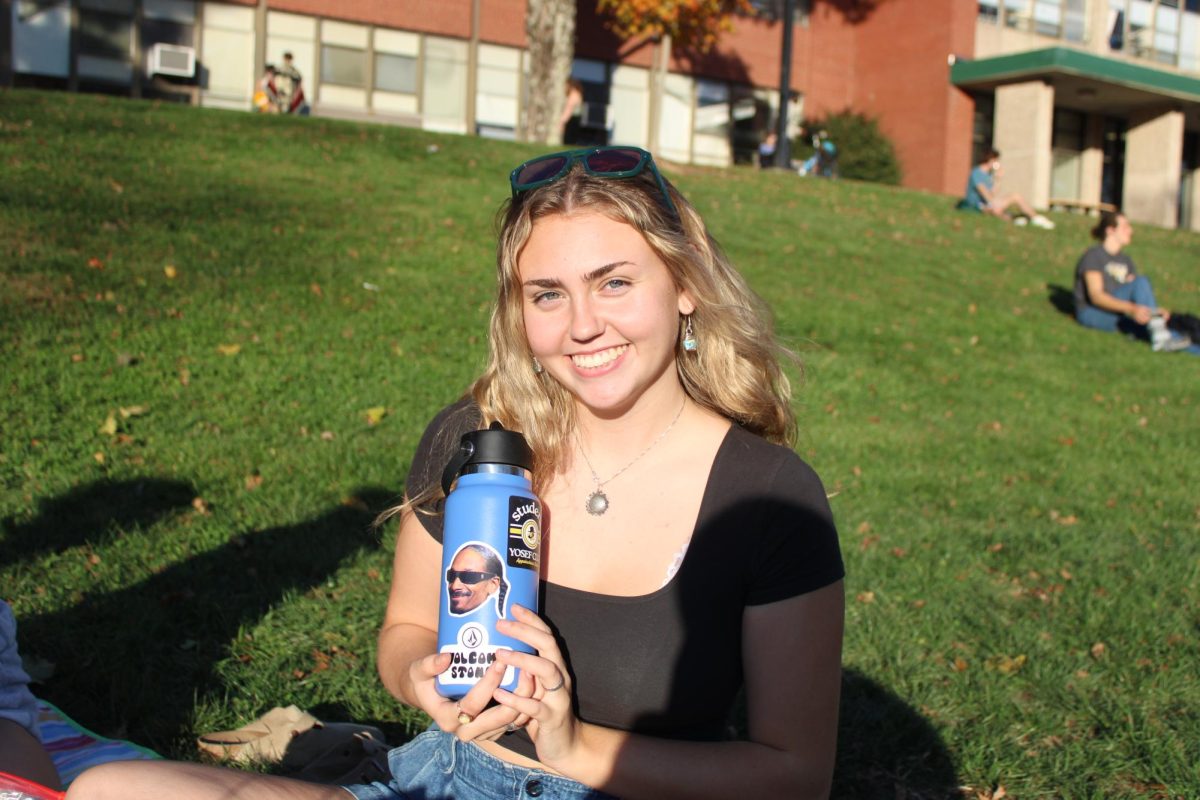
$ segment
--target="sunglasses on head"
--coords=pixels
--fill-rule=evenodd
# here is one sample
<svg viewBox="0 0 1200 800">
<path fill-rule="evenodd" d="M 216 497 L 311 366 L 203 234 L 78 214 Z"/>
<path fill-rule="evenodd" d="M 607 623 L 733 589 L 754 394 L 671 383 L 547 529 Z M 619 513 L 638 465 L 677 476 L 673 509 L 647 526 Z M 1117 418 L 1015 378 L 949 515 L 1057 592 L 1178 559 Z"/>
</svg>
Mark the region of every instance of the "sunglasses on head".
<svg viewBox="0 0 1200 800">
<path fill-rule="evenodd" d="M 474 585 L 497 576 L 493 573 L 480 571 L 460 571 L 449 569 L 446 574 L 446 579 L 448 584 L 455 582 L 457 580 L 466 585 Z"/>
<path fill-rule="evenodd" d="M 558 180 L 567 174 L 576 162 L 581 163 L 586 173 L 593 176 L 618 179 L 636 177 L 648 168 L 656 180 L 668 210 L 677 217 L 677 212 L 651 154 L 647 151 L 634 146 L 613 146 L 578 149 L 545 155 L 528 161 L 515 168 L 510 174 L 510 182 L 514 199 L 522 192 L 531 190 Z"/>
</svg>

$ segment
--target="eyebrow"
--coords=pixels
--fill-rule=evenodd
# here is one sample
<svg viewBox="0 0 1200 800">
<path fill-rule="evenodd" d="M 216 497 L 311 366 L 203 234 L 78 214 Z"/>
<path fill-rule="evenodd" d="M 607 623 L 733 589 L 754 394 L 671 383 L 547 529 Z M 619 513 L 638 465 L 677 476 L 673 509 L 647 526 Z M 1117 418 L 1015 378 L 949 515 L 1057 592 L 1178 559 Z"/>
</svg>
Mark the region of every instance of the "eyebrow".
<svg viewBox="0 0 1200 800">
<path fill-rule="evenodd" d="M 621 266 L 633 263 L 625 260 L 611 263 L 601 266 L 582 275 L 581 278 L 584 283 L 589 283 L 610 273 Z M 532 286 L 542 288 L 559 288 L 563 286 L 562 282 L 555 278 L 546 278 L 542 279 L 532 279 L 524 282 L 522 286 Z"/>
</svg>

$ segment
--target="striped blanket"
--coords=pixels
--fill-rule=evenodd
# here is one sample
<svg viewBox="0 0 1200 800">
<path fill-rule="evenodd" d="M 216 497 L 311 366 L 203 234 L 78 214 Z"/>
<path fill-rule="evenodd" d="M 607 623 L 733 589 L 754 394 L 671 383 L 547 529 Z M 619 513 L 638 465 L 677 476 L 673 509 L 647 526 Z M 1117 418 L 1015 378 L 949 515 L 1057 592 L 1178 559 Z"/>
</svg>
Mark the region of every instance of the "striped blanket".
<svg viewBox="0 0 1200 800">
<path fill-rule="evenodd" d="M 156 753 L 127 741 L 104 738 L 85 729 L 49 702 L 38 699 L 37 732 L 45 748 L 51 756 L 64 786 L 68 784 L 88 767 L 113 761 L 130 760 L 147 760 L 161 758 Z"/>
</svg>

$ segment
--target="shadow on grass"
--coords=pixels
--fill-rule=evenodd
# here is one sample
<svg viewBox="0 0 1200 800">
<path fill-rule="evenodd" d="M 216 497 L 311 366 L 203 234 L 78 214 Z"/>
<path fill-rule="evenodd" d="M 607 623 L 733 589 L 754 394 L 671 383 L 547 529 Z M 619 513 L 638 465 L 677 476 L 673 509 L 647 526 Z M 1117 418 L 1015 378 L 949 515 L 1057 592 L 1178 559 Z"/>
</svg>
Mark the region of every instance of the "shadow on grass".
<svg viewBox="0 0 1200 800">
<path fill-rule="evenodd" d="M 4 547 L 0 554 L 0 568 L 89 542 L 95 544 L 106 541 L 112 532 L 152 525 L 164 517 L 187 508 L 197 493 L 193 487 L 178 481 L 153 478 L 124 481 L 98 481 L 72 490 L 59 496 L 41 501 L 35 518 L 27 523 L 18 523 L 9 518 L 0 522 L 4 537 Z"/>
<path fill-rule="evenodd" d="M 1053 307 L 1061 313 L 1074 319 L 1075 315 L 1075 303 L 1073 291 L 1063 286 L 1049 283 L 1046 286 L 1048 293 L 1048 300 Z"/>
<path fill-rule="evenodd" d="M 237 534 L 224 544 L 171 565 L 144 580 L 116 591 L 84 595 L 72 608 L 20 619 L 21 651 L 55 663 L 54 676 L 38 692 L 86 726 L 106 736 L 128 738 L 167 754 L 176 752 L 182 732 L 188 730 L 197 698 L 225 690 L 213 669 L 241 629 L 254 625 L 288 594 L 305 592 L 324 583 L 346 559 L 379 543 L 370 523 L 395 498 L 395 492 L 368 486 L 353 493 L 358 502 L 338 506 L 304 523 Z M 135 483 L 155 487 L 138 520 L 149 522 L 195 496 L 187 484 L 148 479 L 123 485 L 92 485 L 43 504 L 42 515 L 29 523 L 11 528 L 7 535 L 28 555 L 36 549 L 39 532 L 54 547 L 93 538 L 132 511 L 124 500 Z M 266 705 L 285 698 L 263 698 Z"/>
<path fill-rule="evenodd" d="M 855 670 L 847 669 L 843 675 L 839 728 L 837 763 L 831 797 L 841 800 L 946 800 L 963 797 L 951 754 L 932 725 L 898 696 Z"/>
</svg>

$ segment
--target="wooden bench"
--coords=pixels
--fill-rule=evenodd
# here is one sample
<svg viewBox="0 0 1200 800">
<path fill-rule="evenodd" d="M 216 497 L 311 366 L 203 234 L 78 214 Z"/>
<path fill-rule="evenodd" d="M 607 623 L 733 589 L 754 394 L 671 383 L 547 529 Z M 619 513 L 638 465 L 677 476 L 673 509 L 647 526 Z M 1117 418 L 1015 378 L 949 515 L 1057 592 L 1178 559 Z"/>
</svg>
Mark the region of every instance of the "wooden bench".
<svg viewBox="0 0 1200 800">
<path fill-rule="evenodd" d="M 1091 215 L 1098 215 L 1102 211 L 1117 212 L 1117 207 L 1113 204 L 1101 202 L 1090 202 L 1078 200 L 1061 198 L 1051 198 L 1048 203 L 1051 210 L 1059 209 L 1084 213 Z"/>
</svg>

